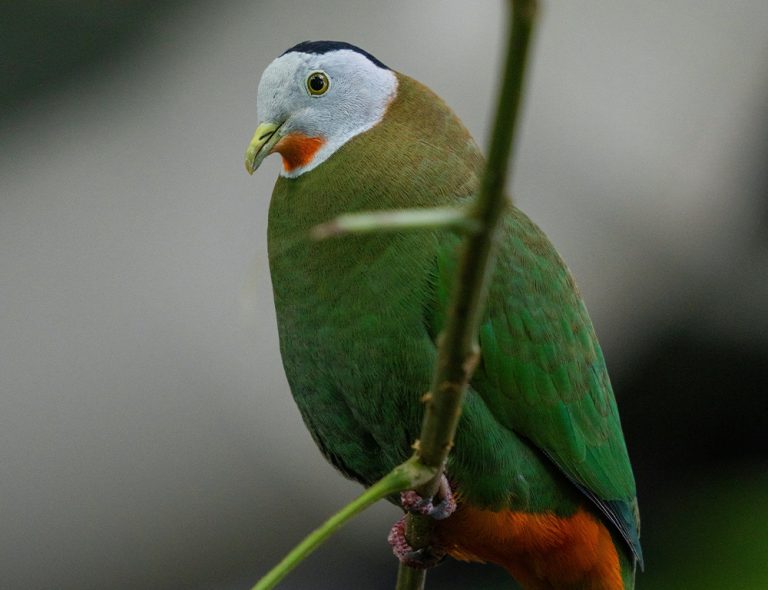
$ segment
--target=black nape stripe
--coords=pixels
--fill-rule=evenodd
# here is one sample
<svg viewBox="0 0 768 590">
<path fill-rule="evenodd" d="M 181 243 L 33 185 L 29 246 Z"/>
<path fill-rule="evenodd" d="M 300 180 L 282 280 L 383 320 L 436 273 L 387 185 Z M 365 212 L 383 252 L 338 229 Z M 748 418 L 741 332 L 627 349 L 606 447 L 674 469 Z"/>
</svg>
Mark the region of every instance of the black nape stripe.
<svg viewBox="0 0 768 590">
<path fill-rule="evenodd" d="M 366 57 L 367 59 L 380 68 L 390 70 L 390 68 L 368 52 L 352 44 L 345 42 L 323 40 L 321 41 L 304 41 L 286 50 L 281 56 L 293 52 L 299 52 L 311 54 L 324 54 L 332 51 L 345 49 L 353 51 Z"/>
</svg>

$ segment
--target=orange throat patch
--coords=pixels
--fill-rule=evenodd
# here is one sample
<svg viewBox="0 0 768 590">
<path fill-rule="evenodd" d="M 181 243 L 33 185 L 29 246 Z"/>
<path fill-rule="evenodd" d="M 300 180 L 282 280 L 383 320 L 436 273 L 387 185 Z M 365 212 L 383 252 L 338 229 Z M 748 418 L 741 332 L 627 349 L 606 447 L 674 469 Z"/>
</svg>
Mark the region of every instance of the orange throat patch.
<svg viewBox="0 0 768 590">
<path fill-rule="evenodd" d="M 312 160 L 319 149 L 325 144 L 325 140 L 320 137 L 311 137 L 298 133 L 291 133 L 282 138 L 274 147 L 272 151 L 278 153 L 282 156 L 284 171 L 291 172 L 298 168 L 308 165 Z"/>
</svg>

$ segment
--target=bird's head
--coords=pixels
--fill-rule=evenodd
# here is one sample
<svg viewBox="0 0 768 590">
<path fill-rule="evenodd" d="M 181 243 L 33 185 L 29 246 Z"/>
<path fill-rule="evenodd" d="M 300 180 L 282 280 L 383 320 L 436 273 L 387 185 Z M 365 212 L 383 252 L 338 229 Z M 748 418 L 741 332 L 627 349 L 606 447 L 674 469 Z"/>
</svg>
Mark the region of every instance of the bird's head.
<svg viewBox="0 0 768 590">
<path fill-rule="evenodd" d="M 258 87 L 257 102 L 259 124 L 246 152 L 245 163 L 246 169 L 251 175 L 270 153 L 280 153 L 283 160 L 282 176 L 295 177 L 317 166 L 353 137 L 369 129 L 380 121 L 397 90 L 397 78 L 394 72 L 370 54 L 348 43 L 327 41 L 306 41 L 289 49 L 270 64 L 263 73 Z"/>
</svg>

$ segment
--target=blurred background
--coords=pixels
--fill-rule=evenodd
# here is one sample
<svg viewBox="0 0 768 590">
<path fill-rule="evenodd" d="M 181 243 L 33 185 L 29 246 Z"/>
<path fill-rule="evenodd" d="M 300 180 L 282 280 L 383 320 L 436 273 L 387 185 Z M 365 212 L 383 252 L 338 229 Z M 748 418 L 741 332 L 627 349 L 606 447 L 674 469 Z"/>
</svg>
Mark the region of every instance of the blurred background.
<svg viewBox="0 0 768 590">
<path fill-rule="evenodd" d="M 265 242 L 267 206 L 279 161 L 272 157 L 252 179 L 243 171 L 243 152 L 257 123 L 255 98 L 260 72 L 284 49 L 304 39 L 338 39 L 360 44 L 390 66 L 420 79 L 444 97 L 484 146 L 501 50 L 504 3 L 444 0 L 361 3 L 353 0 L 192 2 L 4 0 L 0 33 L 0 585 L 1 589 L 246 589 L 309 529 L 360 491 L 321 460 L 290 397 L 279 357 Z M 763 0 L 550 1 L 545 3 L 537 38 L 514 187 L 515 201 L 545 229 L 569 263 L 587 300 L 612 373 L 639 488 L 647 568 L 638 589 L 768 588 L 768 401 L 768 4 Z M 384 540 L 398 510 L 381 504 L 362 516 L 285 580 L 284 589 L 392 588 L 397 567 Z M 430 588 L 508 588 L 508 577 L 498 568 L 453 563 L 429 573 Z"/>
</svg>

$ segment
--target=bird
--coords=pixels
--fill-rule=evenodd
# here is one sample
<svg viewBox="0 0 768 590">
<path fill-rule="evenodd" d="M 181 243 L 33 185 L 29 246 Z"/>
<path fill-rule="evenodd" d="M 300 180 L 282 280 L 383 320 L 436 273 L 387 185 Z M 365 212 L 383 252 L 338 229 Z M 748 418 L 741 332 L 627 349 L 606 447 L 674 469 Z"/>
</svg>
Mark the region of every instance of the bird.
<svg viewBox="0 0 768 590">
<path fill-rule="evenodd" d="M 360 47 L 341 41 L 303 41 L 281 53 L 263 72 L 255 95 L 258 126 L 246 152 L 246 169 L 251 175 L 269 154 L 279 153 L 282 165 L 269 204 L 267 241 L 281 356 L 290 389 L 306 426 L 324 457 L 346 476 L 368 487 L 410 456 L 423 416 L 422 398 L 429 389 L 457 261 L 458 233 L 442 229 L 364 234 L 319 241 L 311 239 L 311 229 L 342 214 L 393 209 L 468 206 L 476 196 L 485 164 L 477 143 L 450 107 L 425 85 L 393 69 Z M 480 358 L 468 388 L 460 420 L 437 498 L 419 498 L 406 491 L 400 499 L 405 508 L 435 516 L 433 557 L 499 564 L 526 590 L 625 590 L 634 588 L 636 569 L 643 567 L 636 485 L 605 360 L 584 302 L 565 263 L 541 229 L 509 201 L 502 218 L 497 258 L 478 335 Z M 407 544 L 400 520 L 389 535 L 396 555 L 409 565 L 428 567 Z"/>
</svg>

